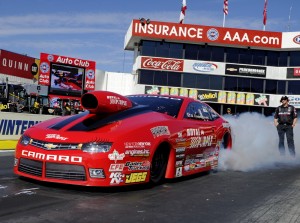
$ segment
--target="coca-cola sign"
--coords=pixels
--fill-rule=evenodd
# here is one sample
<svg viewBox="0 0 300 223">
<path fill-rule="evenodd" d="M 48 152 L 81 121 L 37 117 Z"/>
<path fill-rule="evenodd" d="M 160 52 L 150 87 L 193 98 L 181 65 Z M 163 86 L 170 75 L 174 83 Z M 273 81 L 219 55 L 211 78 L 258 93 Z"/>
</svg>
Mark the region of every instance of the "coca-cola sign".
<svg viewBox="0 0 300 223">
<path fill-rule="evenodd" d="M 141 68 L 143 69 L 147 69 L 162 70 L 167 71 L 182 72 L 183 70 L 183 66 L 184 60 L 174 59 L 163 58 L 149 57 L 142 57 L 141 60 Z"/>
</svg>

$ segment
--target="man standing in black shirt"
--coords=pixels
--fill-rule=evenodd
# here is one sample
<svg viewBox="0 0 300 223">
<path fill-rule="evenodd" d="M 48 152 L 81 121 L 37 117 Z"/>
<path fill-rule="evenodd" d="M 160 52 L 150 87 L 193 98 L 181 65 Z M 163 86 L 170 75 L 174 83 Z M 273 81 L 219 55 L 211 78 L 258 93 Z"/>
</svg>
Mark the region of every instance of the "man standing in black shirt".
<svg viewBox="0 0 300 223">
<path fill-rule="evenodd" d="M 286 133 L 287 142 L 289 150 L 291 156 L 295 157 L 295 150 L 294 139 L 293 128 L 295 127 L 297 120 L 297 112 L 294 106 L 290 105 L 289 104 L 289 100 L 287 96 L 283 96 L 280 101 L 282 105 L 276 108 L 274 118 L 274 123 L 277 128 L 278 133 L 279 137 L 279 150 L 281 155 L 285 154 L 284 140 L 284 136 Z"/>
</svg>

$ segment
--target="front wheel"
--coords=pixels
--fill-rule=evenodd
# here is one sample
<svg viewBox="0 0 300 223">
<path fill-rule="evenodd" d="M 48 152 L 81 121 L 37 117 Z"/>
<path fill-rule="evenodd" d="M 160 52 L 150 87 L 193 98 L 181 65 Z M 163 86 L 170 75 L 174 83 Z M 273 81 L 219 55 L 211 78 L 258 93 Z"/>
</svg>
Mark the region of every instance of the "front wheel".
<svg viewBox="0 0 300 223">
<path fill-rule="evenodd" d="M 150 182 L 154 184 L 159 184 L 163 182 L 165 176 L 167 165 L 169 151 L 165 148 L 160 147 L 162 148 L 157 149 L 154 154 L 152 159 L 150 173 Z"/>
</svg>

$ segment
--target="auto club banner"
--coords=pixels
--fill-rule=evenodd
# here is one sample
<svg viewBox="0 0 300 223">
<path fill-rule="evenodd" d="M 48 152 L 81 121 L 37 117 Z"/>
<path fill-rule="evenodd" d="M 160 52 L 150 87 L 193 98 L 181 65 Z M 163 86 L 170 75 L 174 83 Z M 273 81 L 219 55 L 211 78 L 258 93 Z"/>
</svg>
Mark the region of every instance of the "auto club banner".
<svg viewBox="0 0 300 223">
<path fill-rule="evenodd" d="M 245 105 L 256 106 L 269 106 L 270 96 L 271 95 L 240 92 L 224 91 L 202 90 L 195 89 L 181 88 L 172 87 L 158 86 L 145 86 L 145 94 L 149 94 L 172 95 L 188 97 L 200 100 L 205 102 L 209 102 L 227 104 Z"/>
<path fill-rule="evenodd" d="M 52 64 L 61 64 L 70 67 L 77 67 L 82 68 L 85 70 L 84 77 L 85 82 L 84 86 L 84 90 L 94 90 L 95 88 L 95 80 L 96 62 L 94 61 L 86 60 L 82 59 L 74 58 L 58 55 L 44 53 L 40 53 L 40 69 L 39 84 L 49 86 L 50 84 L 52 72 Z M 64 80 L 68 80 L 69 77 L 65 76 Z M 73 78 L 75 77 L 70 77 Z"/>
</svg>

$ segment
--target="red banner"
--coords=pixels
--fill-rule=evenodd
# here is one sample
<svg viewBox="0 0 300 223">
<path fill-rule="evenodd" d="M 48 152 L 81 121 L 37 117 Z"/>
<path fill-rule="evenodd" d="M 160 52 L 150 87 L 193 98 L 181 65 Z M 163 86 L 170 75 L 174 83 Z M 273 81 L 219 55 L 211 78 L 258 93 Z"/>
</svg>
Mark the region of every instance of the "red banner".
<svg viewBox="0 0 300 223">
<path fill-rule="evenodd" d="M 95 80 L 96 62 L 94 61 L 80 59 L 63 56 L 44 53 L 41 53 L 40 58 L 40 71 L 39 84 L 48 86 L 50 85 L 50 81 L 51 67 L 52 63 L 57 64 L 62 64 L 67 65 L 73 67 L 77 67 L 84 68 L 85 70 L 85 81 L 84 90 L 94 90 L 95 88 Z"/>
<path fill-rule="evenodd" d="M 38 72 L 38 63 L 39 63 L 38 59 L 33 58 L 25 55 L 15 53 L 3 50 L 1 50 L 0 61 L 0 73 L 19 77 L 29 79 L 37 78 Z"/>
<path fill-rule="evenodd" d="M 136 37 L 135 36 L 147 39 L 170 40 L 174 40 L 183 42 L 200 43 L 208 43 L 230 45 L 236 45 L 249 46 L 265 48 L 281 48 L 282 38 L 282 32 L 273 32 L 241 29 L 216 27 L 210 26 L 205 26 L 186 24 L 152 21 L 148 24 L 141 24 L 139 20 L 133 20 L 132 37 Z"/>
</svg>

